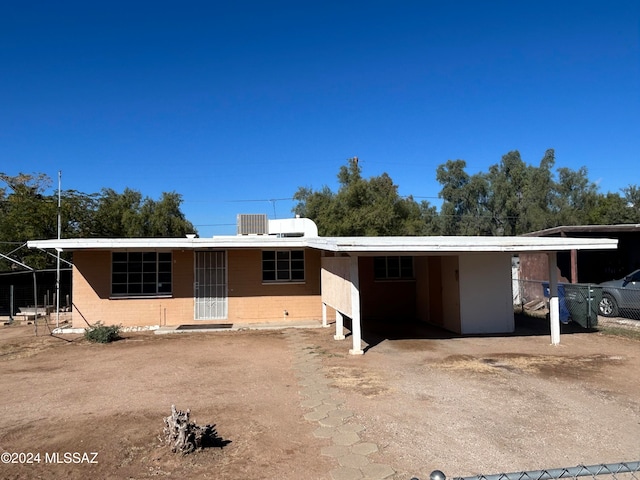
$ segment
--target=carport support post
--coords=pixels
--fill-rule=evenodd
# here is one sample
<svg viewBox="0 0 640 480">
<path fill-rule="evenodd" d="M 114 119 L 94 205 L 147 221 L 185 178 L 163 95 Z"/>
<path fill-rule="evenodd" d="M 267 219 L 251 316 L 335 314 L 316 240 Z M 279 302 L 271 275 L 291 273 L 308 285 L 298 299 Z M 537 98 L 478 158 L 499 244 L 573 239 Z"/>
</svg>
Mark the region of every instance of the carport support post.
<svg viewBox="0 0 640 480">
<path fill-rule="evenodd" d="M 549 305 L 551 338 L 551 345 L 560 345 L 560 323 L 559 308 L 558 287 L 557 264 L 557 252 L 552 252 L 548 254 L 549 276 L 549 298 L 550 296 Z"/>
<path fill-rule="evenodd" d="M 327 307 L 326 303 L 323 302 L 322 305 L 322 327 L 328 327 L 327 318 Z"/>
<path fill-rule="evenodd" d="M 334 335 L 334 339 L 337 340 L 343 340 L 345 339 L 344 330 L 343 325 L 344 327 L 344 318 L 342 314 L 342 313 L 337 310 L 336 311 L 335 317 L 336 319 L 336 334 Z"/>
<path fill-rule="evenodd" d="M 349 353 L 353 355 L 361 355 L 363 354 L 361 338 L 361 325 L 360 302 L 359 282 L 358 255 L 351 256 L 350 267 L 351 293 L 352 323 L 352 332 L 353 348 L 349 350 Z"/>
</svg>

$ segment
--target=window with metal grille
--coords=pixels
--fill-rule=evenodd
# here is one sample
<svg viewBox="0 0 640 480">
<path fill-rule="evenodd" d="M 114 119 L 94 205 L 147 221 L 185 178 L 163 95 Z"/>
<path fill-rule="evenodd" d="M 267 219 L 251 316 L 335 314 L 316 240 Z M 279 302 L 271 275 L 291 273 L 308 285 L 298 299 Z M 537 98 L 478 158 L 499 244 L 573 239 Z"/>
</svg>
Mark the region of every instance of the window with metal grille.
<svg viewBox="0 0 640 480">
<path fill-rule="evenodd" d="M 168 295 L 172 293 L 172 254 L 168 252 L 112 252 L 112 273 L 111 292 L 113 296 L 147 296 Z"/>
<path fill-rule="evenodd" d="M 413 257 L 407 256 L 388 256 L 384 257 L 374 257 L 374 276 L 376 280 L 413 279 L 414 277 L 413 264 Z"/>
<path fill-rule="evenodd" d="M 273 251 L 262 251 L 262 278 L 264 282 L 300 282 L 305 280 L 304 272 L 305 268 L 304 261 L 304 250 L 277 250 Z"/>
</svg>

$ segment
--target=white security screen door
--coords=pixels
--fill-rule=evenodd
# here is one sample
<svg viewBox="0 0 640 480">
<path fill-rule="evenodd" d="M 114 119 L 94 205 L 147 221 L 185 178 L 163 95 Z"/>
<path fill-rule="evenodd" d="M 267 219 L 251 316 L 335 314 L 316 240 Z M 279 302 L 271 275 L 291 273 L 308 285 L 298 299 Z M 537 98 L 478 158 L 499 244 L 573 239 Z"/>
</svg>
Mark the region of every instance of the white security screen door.
<svg viewBox="0 0 640 480">
<path fill-rule="evenodd" d="M 227 319 L 227 260 L 225 251 L 196 251 L 195 268 L 195 283 L 194 287 L 195 299 L 195 311 L 194 316 L 195 320 L 204 320 Z"/>
</svg>

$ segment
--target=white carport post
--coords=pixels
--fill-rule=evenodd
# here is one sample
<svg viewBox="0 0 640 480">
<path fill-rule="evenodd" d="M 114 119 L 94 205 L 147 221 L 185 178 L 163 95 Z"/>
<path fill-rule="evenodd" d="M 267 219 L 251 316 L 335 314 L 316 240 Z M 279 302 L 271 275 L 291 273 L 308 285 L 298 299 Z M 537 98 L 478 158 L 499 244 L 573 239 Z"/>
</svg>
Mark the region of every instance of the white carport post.
<svg viewBox="0 0 640 480">
<path fill-rule="evenodd" d="M 353 355 L 361 355 L 364 353 L 362 349 L 361 326 L 360 301 L 359 281 L 358 256 L 356 255 L 352 255 L 350 263 L 350 279 L 351 287 L 352 329 L 351 333 L 353 342 L 353 348 L 349 350 L 349 353 Z"/>
<path fill-rule="evenodd" d="M 337 310 L 336 311 L 336 317 L 335 315 L 336 320 L 335 325 L 336 323 L 336 332 L 334 336 L 335 341 L 336 340 L 343 340 L 345 339 L 344 330 L 344 318 L 342 313 Z"/>
<path fill-rule="evenodd" d="M 560 345 L 560 323 L 559 308 L 558 287 L 557 264 L 557 252 L 548 252 L 549 278 L 549 298 L 550 296 L 549 305 L 551 338 L 551 345 Z"/>
</svg>

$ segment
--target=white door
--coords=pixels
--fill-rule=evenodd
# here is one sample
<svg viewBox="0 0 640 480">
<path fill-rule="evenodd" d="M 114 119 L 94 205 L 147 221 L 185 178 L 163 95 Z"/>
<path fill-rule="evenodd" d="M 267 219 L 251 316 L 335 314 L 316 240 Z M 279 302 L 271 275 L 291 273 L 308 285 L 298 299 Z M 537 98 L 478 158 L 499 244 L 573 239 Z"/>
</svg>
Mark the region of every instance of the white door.
<svg viewBox="0 0 640 480">
<path fill-rule="evenodd" d="M 194 316 L 195 320 L 204 320 L 227 319 L 227 256 L 225 251 L 197 251 L 195 262 L 195 283 L 194 287 L 195 303 L 195 311 Z"/>
</svg>

